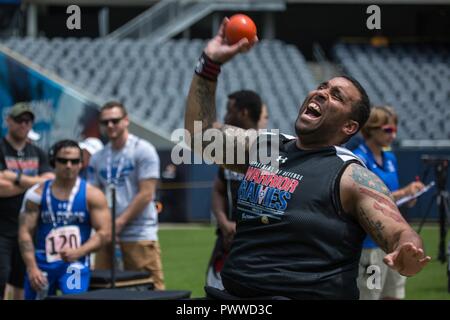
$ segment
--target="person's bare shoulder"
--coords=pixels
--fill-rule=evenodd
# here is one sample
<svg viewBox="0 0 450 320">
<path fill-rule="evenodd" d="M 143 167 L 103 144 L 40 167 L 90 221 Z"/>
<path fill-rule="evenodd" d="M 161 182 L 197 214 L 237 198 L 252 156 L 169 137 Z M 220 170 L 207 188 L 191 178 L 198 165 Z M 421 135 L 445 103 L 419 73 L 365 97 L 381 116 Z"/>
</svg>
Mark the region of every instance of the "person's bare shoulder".
<svg viewBox="0 0 450 320">
<path fill-rule="evenodd" d="M 86 195 L 88 204 L 96 206 L 102 205 L 102 204 L 106 203 L 106 198 L 104 194 L 98 187 L 94 186 L 89 183 L 87 183 Z"/>
<path fill-rule="evenodd" d="M 342 176 L 341 182 L 341 186 L 349 190 L 360 191 L 360 187 L 368 188 L 384 195 L 391 198 L 391 194 L 389 190 L 380 178 L 375 174 L 366 168 L 361 165 L 355 163 L 351 163 L 345 170 Z"/>
<path fill-rule="evenodd" d="M 86 184 L 87 197 L 90 198 L 99 198 L 104 197 L 104 193 L 97 187 L 89 183 Z"/>
<path fill-rule="evenodd" d="M 38 209 L 40 205 L 44 188 L 44 183 L 40 183 L 33 186 L 27 190 L 24 197 L 24 201 L 22 205 L 21 211 L 26 209 L 27 210 L 31 210 L 33 211 Z"/>
<path fill-rule="evenodd" d="M 38 184 L 37 184 L 33 186 L 29 189 L 28 190 L 27 192 L 32 192 L 40 196 L 42 195 L 44 188 L 45 183 L 40 183 Z"/>
</svg>

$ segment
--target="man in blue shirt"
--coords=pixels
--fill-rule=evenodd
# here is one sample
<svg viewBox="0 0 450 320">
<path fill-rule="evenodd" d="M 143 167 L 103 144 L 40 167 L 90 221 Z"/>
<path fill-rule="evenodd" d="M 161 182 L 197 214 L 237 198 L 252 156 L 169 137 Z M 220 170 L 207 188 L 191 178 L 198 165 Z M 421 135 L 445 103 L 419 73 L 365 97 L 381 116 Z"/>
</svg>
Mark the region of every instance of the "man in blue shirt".
<svg viewBox="0 0 450 320">
<path fill-rule="evenodd" d="M 27 268 L 27 274 L 25 278 L 25 298 L 35 300 L 38 292 L 47 286 L 49 295 L 55 294 L 57 288 L 64 294 L 85 292 L 88 288 L 90 275 L 89 260 L 89 253 L 96 250 L 109 241 L 111 225 L 111 220 L 104 194 L 98 189 L 86 183 L 86 181 L 78 177 L 82 164 L 82 152 L 77 142 L 70 140 L 64 140 L 55 144 L 50 151 L 50 163 L 55 169 L 56 178 L 37 185 L 28 190 L 26 194 L 20 216 L 19 229 L 19 244 L 22 255 Z M 92 228 L 97 232 L 91 236 Z"/>
</svg>

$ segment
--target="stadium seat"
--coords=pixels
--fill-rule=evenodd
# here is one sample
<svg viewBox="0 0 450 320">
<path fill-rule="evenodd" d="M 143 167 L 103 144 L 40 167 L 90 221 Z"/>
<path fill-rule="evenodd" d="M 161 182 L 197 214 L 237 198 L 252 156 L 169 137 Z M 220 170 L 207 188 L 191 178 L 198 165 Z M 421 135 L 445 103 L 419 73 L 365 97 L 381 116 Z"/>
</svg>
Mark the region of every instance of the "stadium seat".
<svg viewBox="0 0 450 320">
<path fill-rule="evenodd" d="M 112 98 L 120 99 L 128 106 L 131 116 L 144 121 L 147 126 L 161 128 L 168 133 L 175 129 L 183 126 L 182 116 L 194 67 L 205 43 L 205 40 L 170 40 L 158 46 L 143 40 L 126 39 L 122 40 L 80 38 L 56 38 L 52 39 L 40 38 L 9 38 L 2 43 L 23 55 L 77 87 L 106 101 Z M 279 127 L 280 131 L 292 134 L 294 129 L 289 122 L 281 120 L 296 116 L 298 106 L 309 90 L 313 88 L 316 84 L 303 56 L 297 48 L 277 40 L 263 40 L 249 54 L 240 56 L 223 69 L 221 81 L 219 82 L 217 103 L 219 117 L 223 116 L 227 95 L 233 91 L 243 89 L 250 89 L 259 92 L 275 117 L 270 117 L 269 127 Z"/>
<path fill-rule="evenodd" d="M 450 62 L 450 50 L 448 46 L 414 45 L 394 45 L 383 48 L 375 48 L 367 45 L 338 43 L 333 49 L 334 59 L 342 66 L 343 70 L 362 82 L 373 104 L 388 104 L 393 106 L 400 116 L 399 139 L 447 139 L 450 135 L 450 127 L 442 121 L 443 112 L 450 104 L 450 86 L 444 84 L 449 84 Z M 418 117 L 426 120 L 421 122 L 417 121 Z"/>
</svg>

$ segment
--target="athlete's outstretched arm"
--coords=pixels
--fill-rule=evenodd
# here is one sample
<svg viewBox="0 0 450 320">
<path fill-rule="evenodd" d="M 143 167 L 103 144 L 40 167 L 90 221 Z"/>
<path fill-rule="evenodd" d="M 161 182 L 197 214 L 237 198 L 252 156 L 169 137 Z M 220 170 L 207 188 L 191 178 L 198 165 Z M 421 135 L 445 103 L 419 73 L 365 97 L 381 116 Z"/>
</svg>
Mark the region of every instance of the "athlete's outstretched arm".
<svg viewBox="0 0 450 320">
<path fill-rule="evenodd" d="M 388 189 L 380 179 L 374 174 L 362 166 L 355 164 L 351 164 L 346 169 L 341 179 L 340 186 L 341 201 L 345 211 L 354 215 L 361 225 L 366 231 L 387 254 L 384 261 L 388 266 L 396 270 L 403 275 L 407 276 L 411 276 L 419 272 L 431 259 L 430 257 L 425 255 L 421 238 L 410 226 L 403 218 L 392 198 L 392 196 Z"/>
<path fill-rule="evenodd" d="M 19 218 L 19 228 L 18 235 L 21 254 L 25 263 L 31 286 L 37 291 L 46 284 L 46 279 L 39 268 L 36 261 L 35 254 L 35 248 L 33 242 L 34 233 L 38 223 L 39 213 L 40 209 L 39 205 L 32 201 L 28 200 L 26 195 L 24 201 L 25 201 L 24 208 L 20 213 Z"/>
<path fill-rule="evenodd" d="M 190 141 L 187 141 L 193 150 L 195 136 L 201 136 L 207 129 L 211 129 L 216 121 L 216 109 L 215 98 L 217 85 L 216 81 L 210 80 L 195 74 L 192 80 L 188 96 L 185 117 L 185 129 L 190 133 Z M 228 18 L 224 18 L 217 35 L 213 39 L 209 41 L 204 51 L 207 57 L 217 63 L 223 64 L 239 53 L 248 51 L 257 42 L 257 38 L 251 43 L 245 38 L 239 42 L 233 45 L 228 45 L 225 38 L 225 27 L 228 22 Z M 248 152 L 251 141 L 246 143 L 247 139 L 235 139 L 239 136 L 245 136 L 245 130 L 236 127 L 219 125 L 215 128 L 222 132 L 224 142 L 228 139 L 234 140 L 237 150 L 245 150 Z M 246 165 L 226 165 L 229 169 L 242 172 L 246 170 Z M 216 162 L 222 162 L 217 156 L 213 159 L 207 159 Z M 199 140 L 204 144 L 202 150 L 210 142 L 203 142 L 204 138 Z M 196 122 L 201 122 L 197 128 L 194 124 Z M 238 143 L 245 144 L 238 147 Z"/>
<path fill-rule="evenodd" d="M 72 262 L 98 249 L 102 246 L 108 243 L 111 239 L 111 215 L 109 211 L 105 195 L 97 188 L 88 184 L 86 193 L 87 197 L 87 202 L 92 226 L 96 232 L 80 247 L 76 249 L 65 249 L 60 252 L 61 258 L 67 262 Z"/>
</svg>

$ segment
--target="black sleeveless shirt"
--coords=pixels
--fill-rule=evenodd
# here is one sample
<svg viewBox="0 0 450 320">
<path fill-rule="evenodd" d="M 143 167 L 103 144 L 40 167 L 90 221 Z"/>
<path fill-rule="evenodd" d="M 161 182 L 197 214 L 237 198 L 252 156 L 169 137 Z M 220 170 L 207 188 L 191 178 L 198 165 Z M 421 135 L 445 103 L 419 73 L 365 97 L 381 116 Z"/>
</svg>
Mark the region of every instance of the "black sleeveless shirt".
<svg viewBox="0 0 450 320">
<path fill-rule="evenodd" d="M 281 135 L 279 141 L 278 169 L 254 161 L 250 165 L 238 191 L 237 216 L 237 230 L 229 256 L 221 273 L 224 286 L 229 292 L 239 297 L 270 296 L 283 296 L 295 299 L 359 299 L 359 293 L 356 282 L 360 255 L 365 232 L 356 221 L 342 211 L 339 193 L 340 178 L 345 168 L 351 163 L 360 163 L 357 157 L 346 149 L 332 146 L 314 150 L 302 150 L 297 147 L 294 138 Z"/>
</svg>

